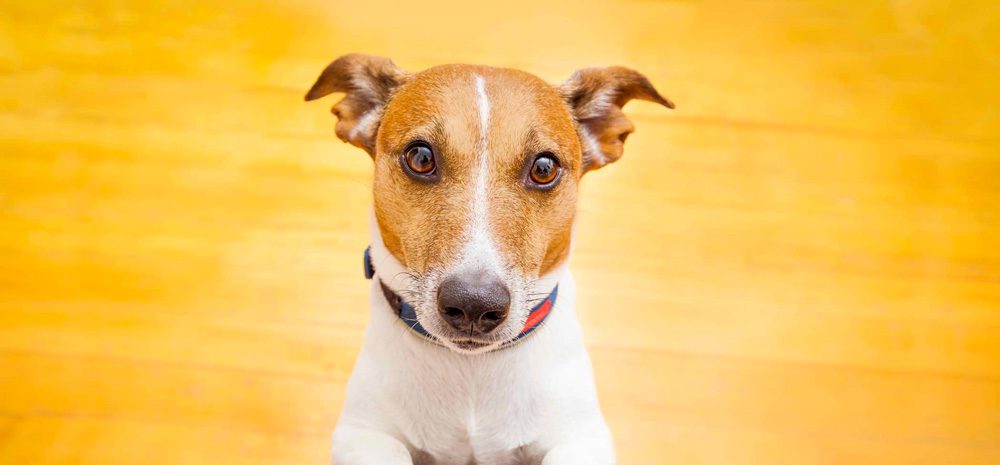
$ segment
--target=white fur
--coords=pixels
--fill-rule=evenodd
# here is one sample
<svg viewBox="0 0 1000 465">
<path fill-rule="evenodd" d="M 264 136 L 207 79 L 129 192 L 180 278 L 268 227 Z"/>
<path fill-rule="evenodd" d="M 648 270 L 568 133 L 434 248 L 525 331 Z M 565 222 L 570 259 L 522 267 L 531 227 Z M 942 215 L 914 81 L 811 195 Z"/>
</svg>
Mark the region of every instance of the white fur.
<svg viewBox="0 0 1000 465">
<path fill-rule="evenodd" d="M 433 463 L 437 465 L 509 465 L 526 463 L 548 465 L 609 465 L 615 463 L 612 442 L 598 405 L 589 358 L 585 350 L 575 311 L 576 286 L 565 264 L 538 281 L 539 288 L 560 284 L 556 304 L 545 324 L 518 344 L 495 352 L 465 355 L 434 344 L 410 332 L 397 317 L 378 288 L 378 278 L 393 287 L 402 285 L 405 268 L 386 250 L 373 219 L 370 251 L 377 273 L 371 284 L 370 320 L 363 346 L 348 385 L 346 402 L 333 436 L 333 464 L 338 465 L 404 465 Z"/>
<path fill-rule="evenodd" d="M 458 267 L 467 271 L 474 269 L 491 271 L 500 275 L 503 271 L 502 261 L 493 240 L 489 224 L 489 165 L 488 161 L 489 151 L 488 141 L 490 104 L 485 88 L 485 79 L 481 76 L 476 75 L 475 80 L 480 121 L 480 150 L 475 170 L 477 175 L 474 188 L 473 199 L 470 215 L 469 228 L 466 232 L 466 243 L 462 255 L 462 264 Z"/>
<path fill-rule="evenodd" d="M 480 152 L 477 162 L 476 170 L 477 174 L 471 216 L 469 249 L 481 249 L 472 252 L 494 257 L 498 255 L 491 240 L 488 222 L 488 199 L 489 167 L 488 161 L 489 151 L 488 141 L 490 104 L 485 88 L 485 79 L 479 75 L 475 76 L 480 123 Z"/>
</svg>

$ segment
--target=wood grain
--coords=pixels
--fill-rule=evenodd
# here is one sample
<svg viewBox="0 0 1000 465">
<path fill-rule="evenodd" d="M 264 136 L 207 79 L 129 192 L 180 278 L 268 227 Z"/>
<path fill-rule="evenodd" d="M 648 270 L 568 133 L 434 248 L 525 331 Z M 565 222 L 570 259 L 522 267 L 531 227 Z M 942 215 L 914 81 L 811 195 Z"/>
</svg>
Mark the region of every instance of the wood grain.
<svg viewBox="0 0 1000 465">
<path fill-rule="evenodd" d="M 323 463 L 367 317 L 366 292 L 358 261 L 367 239 L 371 168 L 367 155 L 335 140 L 327 103 L 304 104 L 301 97 L 326 62 L 351 50 L 386 55 L 410 70 L 455 61 L 519 67 L 557 83 L 579 67 L 620 63 L 643 71 L 679 108 L 673 112 L 639 102 L 626 109 L 638 127 L 621 162 L 587 176 L 583 189 L 572 264 L 580 289 L 580 315 L 593 356 L 600 395 L 624 464 L 1000 464 L 1000 181 L 999 9 L 995 2 L 669 1 L 448 3 L 335 2 L 7 1 L 0 13 L 0 463 L 81 464 Z"/>
</svg>

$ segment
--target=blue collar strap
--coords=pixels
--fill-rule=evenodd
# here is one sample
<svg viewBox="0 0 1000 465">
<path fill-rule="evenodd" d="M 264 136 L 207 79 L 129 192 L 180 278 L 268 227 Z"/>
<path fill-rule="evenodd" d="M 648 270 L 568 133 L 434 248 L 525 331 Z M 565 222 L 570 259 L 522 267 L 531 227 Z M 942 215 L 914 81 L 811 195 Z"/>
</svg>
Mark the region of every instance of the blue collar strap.
<svg viewBox="0 0 1000 465">
<path fill-rule="evenodd" d="M 379 279 L 380 288 L 389 305 L 410 330 L 428 340 L 440 345 L 440 341 L 423 328 L 417 319 L 415 309 L 387 286 Z M 521 340 L 540 326 L 546 319 L 555 305 L 558 288 L 557 284 L 545 299 L 533 307 L 521 332 L 514 338 L 506 342 L 497 349 L 508 347 Z M 371 259 L 369 246 L 364 253 L 364 271 L 366 279 L 372 279 L 376 273 Z"/>
</svg>

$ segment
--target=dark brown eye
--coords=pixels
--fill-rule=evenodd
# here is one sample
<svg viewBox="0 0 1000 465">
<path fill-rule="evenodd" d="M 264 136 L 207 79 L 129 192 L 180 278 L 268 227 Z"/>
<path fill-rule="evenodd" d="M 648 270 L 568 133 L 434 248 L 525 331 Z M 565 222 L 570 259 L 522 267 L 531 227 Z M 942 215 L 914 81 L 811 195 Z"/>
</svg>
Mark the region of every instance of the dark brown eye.
<svg viewBox="0 0 1000 465">
<path fill-rule="evenodd" d="M 541 154 L 536 157 L 529 171 L 529 179 L 540 187 L 546 187 L 550 184 L 557 178 L 559 170 L 559 166 L 553 155 L 547 152 Z"/>
<path fill-rule="evenodd" d="M 419 175 L 428 175 L 434 172 L 436 166 L 433 152 L 429 146 L 423 142 L 415 142 L 406 148 L 403 160 L 407 168 L 413 173 Z"/>
</svg>

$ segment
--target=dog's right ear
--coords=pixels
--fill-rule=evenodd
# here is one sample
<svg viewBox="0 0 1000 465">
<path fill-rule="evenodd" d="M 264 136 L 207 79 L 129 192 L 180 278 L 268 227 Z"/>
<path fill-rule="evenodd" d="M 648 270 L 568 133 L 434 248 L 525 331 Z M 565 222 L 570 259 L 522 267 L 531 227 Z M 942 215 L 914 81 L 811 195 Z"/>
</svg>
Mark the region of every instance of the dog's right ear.
<svg viewBox="0 0 1000 465">
<path fill-rule="evenodd" d="M 338 119 L 335 129 L 336 135 L 342 140 L 364 149 L 374 158 L 376 136 L 385 106 L 397 88 L 408 80 L 410 74 L 396 66 L 390 59 L 360 54 L 349 54 L 336 59 L 325 68 L 315 83 L 305 96 L 306 101 L 315 100 L 335 92 L 342 92 L 347 95 L 332 108 L 332 112 Z"/>
</svg>

